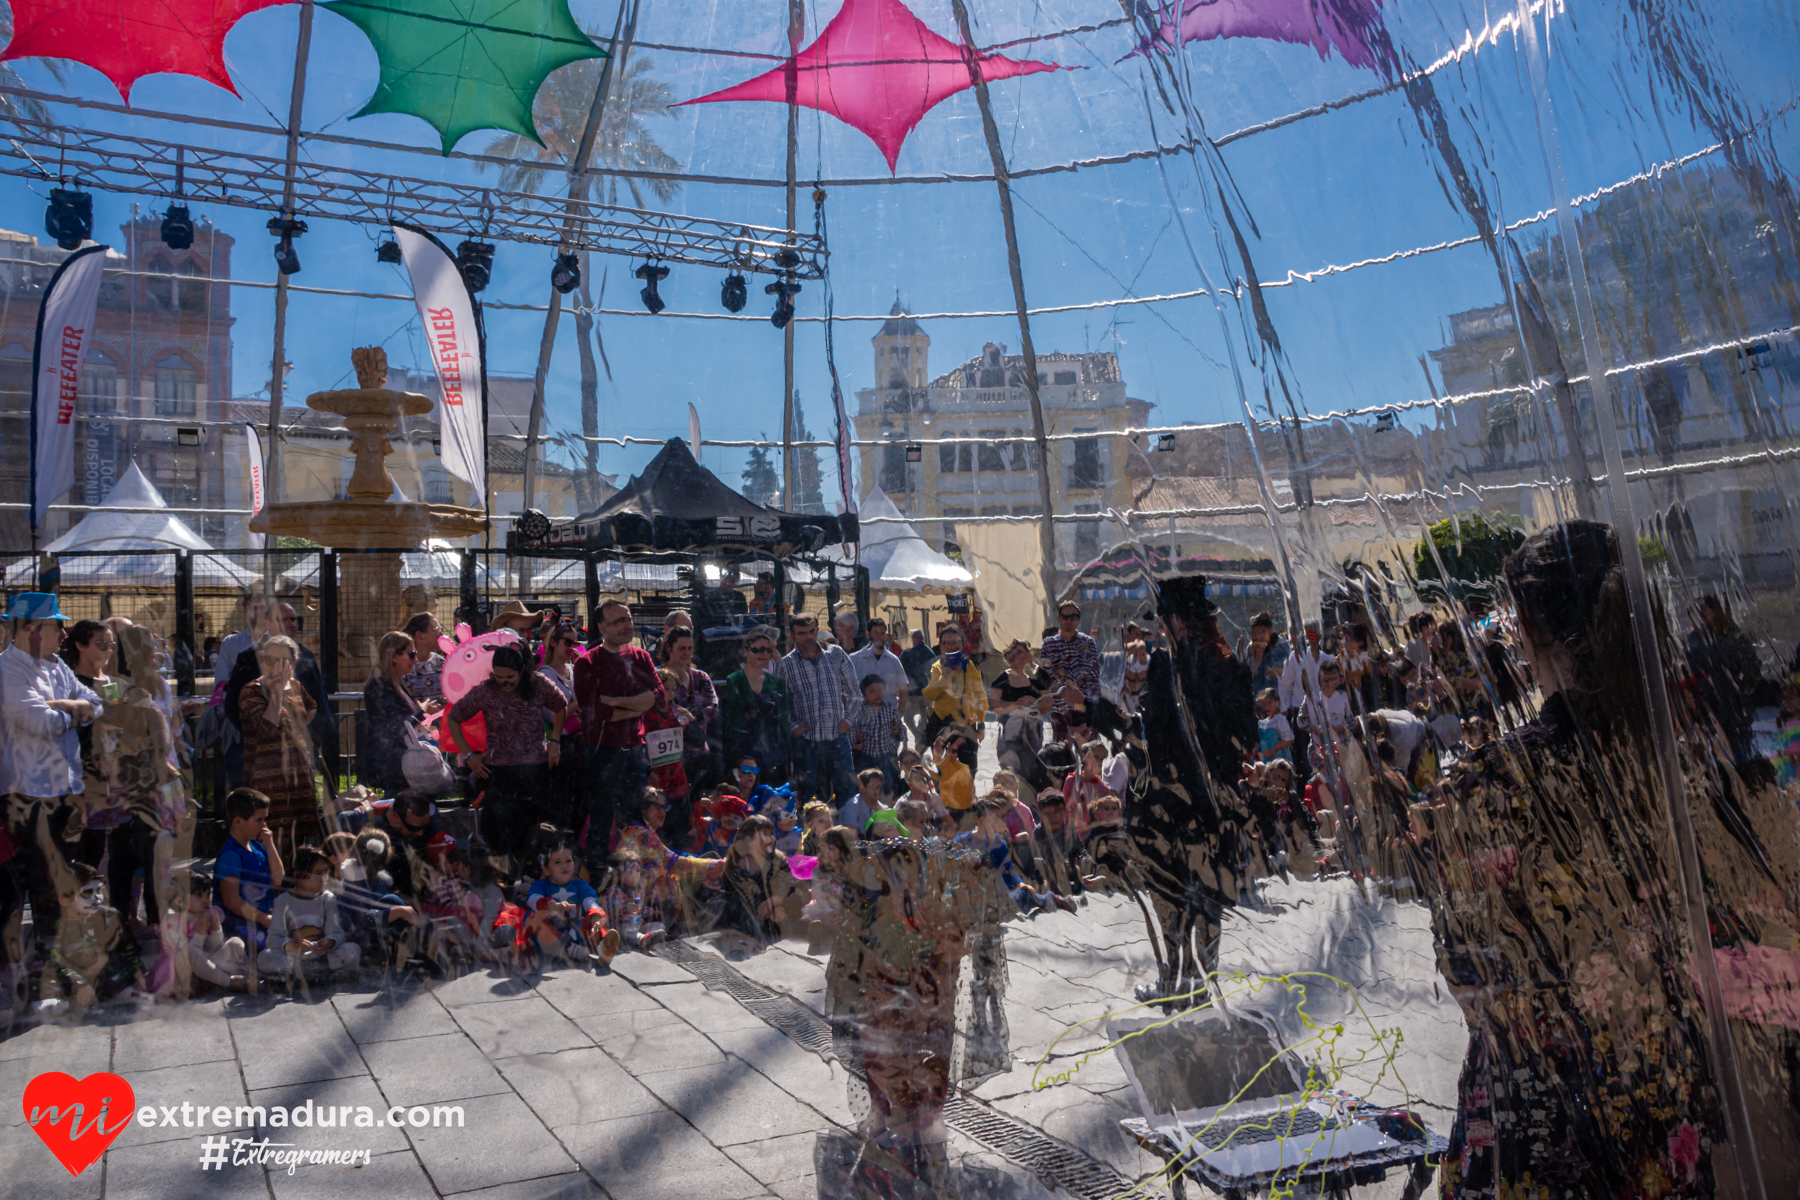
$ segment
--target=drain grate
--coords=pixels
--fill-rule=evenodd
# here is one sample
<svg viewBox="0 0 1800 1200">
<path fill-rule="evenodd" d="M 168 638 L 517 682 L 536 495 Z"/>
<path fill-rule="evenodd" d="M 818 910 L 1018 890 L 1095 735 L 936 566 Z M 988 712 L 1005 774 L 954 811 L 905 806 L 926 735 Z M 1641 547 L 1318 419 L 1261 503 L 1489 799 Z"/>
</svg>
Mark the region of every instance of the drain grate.
<svg viewBox="0 0 1800 1200">
<path fill-rule="evenodd" d="M 680 966 L 701 981 L 708 990 L 723 991 L 741 1004 L 748 1011 L 782 1032 L 805 1049 L 827 1060 L 836 1060 L 829 1023 L 810 1008 L 791 997 L 772 990 L 750 979 L 716 956 L 703 953 L 680 941 L 668 941 L 656 949 L 659 956 Z"/>
<path fill-rule="evenodd" d="M 1109 1200 L 1133 1189 L 1133 1183 L 1108 1165 L 981 1101 L 954 1093 L 945 1105 L 945 1124 L 1005 1159 L 1027 1169 L 1049 1187 L 1059 1189 L 1079 1200 Z M 708 990 L 723 991 L 804 1048 L 824 1058 L 842 1062 L 851 1073 L 860 1076 L 860 1063 L 846 1062 L 833 1053 L 830 1024 L 803 1003 L 752 980 L 720 958 L 701 952 L 682 942 L 670 940 L 658 947 L 654 953 L 693 974 Z"/>
</svg>

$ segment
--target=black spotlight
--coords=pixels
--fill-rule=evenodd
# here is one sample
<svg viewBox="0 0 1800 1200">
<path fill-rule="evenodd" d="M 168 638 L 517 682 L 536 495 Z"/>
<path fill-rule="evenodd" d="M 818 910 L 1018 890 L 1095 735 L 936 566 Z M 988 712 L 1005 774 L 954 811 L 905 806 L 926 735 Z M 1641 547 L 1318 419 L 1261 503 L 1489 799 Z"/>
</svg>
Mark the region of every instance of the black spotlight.
<svg viewBox="0 0 1800 1200">
<path fill-rule="evenodd" d="M 723 282 L 721 293 L 721 304 L 732 313 L 740 312 L 747 304 L 747 282 L 741 274 L 731 273 Z"/>
<path fill-rule="evenodd" d="M 493 244 L 471 239 L 458 244 L 456 260 L 471 293 L 478 293 L 484 290 L 490 281 L 495 248 Z"/>
<path fill-rule="evenodd" d="M 791 298 L 802 290 L 802 284 L 789 280 L 779 280 L 764 287 L 765 293 L 775 295 L 777 299 L 775 308 L 771 315 L 771 323 L 778 329 L 784 329 L 789 323 L 796 312 Z"/>
<path fill-rule="evenodd" d="M 670 269 L 658 263 L 647 262 L 634 271 L 636 277 L 646 281 L 646 285 L 640 292 L 641 299 L 647 311 L 654 315 L 664 310 L 666 304 L 658 292 L 658 283 L 670 274 Z"/>
<path fill-rule="evenodd" d="M 577 289 L 581 283 L 581 273 L 578 256 L 573 253 L 562 253 L 557 256 L 551 275 L 552 286 L 561 294 L 567 295 Z"/>
<path fill-rule="evenodd" d="M 78 249 L 83 242 L 91 237 L 93 225 L 92 195 L 76 189 L 53 189 L 46 213 L 45 228 L 61 249 L 72 251 Z"/>
<path fill-rule="evenodd" d="M 785 247 L 775 255 L 775 261 L 783 270 L 792 271 L 800 264 L 800 255 L 791 247 Z"/>
<path fill-rule="evenodd" d="M 166 211 L 161 227 L 161 238 L 165 245 L 172 250 L 181 251 L 191 248 L 195 238 L 195 227 L 187 205 L 171 204 Z"/>
<path fill-rule="evenodd" d="M 404 261 L 401 249 L 396 240 L 390 239 L 379 244 L 376 248 L 376 258 L 379 263 L 394 264 L 400 264 Z"/>
<path fill-rule="evenodd" d="M 279 241 L 274 249 L 274 255 L 280 274 L 291 276 L 301 271 L 301 263 L 293 244 L 293 239 L 306 233 L 308 228 L 305 222 L 297 219 L 283 219 L 276 217 L 269 220 L 266 227 L 270 233 L 278 237 Z"/>
</svg>

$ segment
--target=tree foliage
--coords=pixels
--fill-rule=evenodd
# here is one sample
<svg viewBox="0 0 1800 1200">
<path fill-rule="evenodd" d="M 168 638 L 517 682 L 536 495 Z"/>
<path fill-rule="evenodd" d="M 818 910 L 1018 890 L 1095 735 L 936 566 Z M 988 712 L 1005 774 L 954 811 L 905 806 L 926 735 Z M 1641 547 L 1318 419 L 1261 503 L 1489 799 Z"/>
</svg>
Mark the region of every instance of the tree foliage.
<svg viewBox="0 0 1800 1200">
<path fill-rule="evenodd" d="M 1438 581 L 1451 596 L 1460 596 L 1469 590 L 1485 588 L 1500 577 L 1504 559 L 1524 542 L 1525 534 L 1505 517 L 1475 512 L 1437 522 L 1429 528 L 1430 546 L 1422 541 L 1414 550 L 1414 573 L 1420 581 Z M 1439 558 L 1450 576 L 1446 582 L 1439 570 Z"/>
</svg>

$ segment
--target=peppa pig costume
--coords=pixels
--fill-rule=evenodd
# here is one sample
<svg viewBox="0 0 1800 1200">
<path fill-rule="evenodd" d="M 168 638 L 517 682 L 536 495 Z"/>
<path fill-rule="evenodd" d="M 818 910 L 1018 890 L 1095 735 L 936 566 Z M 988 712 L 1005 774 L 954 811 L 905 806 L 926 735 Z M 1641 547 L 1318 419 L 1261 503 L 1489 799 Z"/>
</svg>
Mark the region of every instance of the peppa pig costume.
<svg viewBox="0 0 1800 1200">
<path fill-rule="evenodd" d="M 521 643 L 519 635 L 511 629 L 500 629 L 474 637 L 470 625 L 462 622 L 455 627 L 456 641 L 447 636 L 440 637 L 439 645 L 445 656 L 440 680 L 446 708 L 440 716 L 440 745 L 447 749 L 455 745 L 448 728 L 448 709 L 476 686 L 490 677 L 493 651 L 502 646 Z M 463 735 L 473 753 L 486 750 L 486 719 L 478 715 L 462 725 Z"/>
</svg>

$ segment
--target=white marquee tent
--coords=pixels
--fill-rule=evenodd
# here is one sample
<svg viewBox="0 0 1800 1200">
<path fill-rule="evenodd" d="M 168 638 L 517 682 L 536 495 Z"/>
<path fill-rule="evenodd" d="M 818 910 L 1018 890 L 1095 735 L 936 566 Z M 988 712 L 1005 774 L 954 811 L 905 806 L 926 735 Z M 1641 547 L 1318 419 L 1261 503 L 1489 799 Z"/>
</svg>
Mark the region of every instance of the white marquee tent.
<svg viewBox="0 0 1800 1200">
<path fill-rule="evenodd" d="M 111 552 L 59 559 L 61 586 L 131 585 L 166 582 L 173 576 L 175 551 L 192 551 L 195 584 L 218 586 L 247 586 L 258 580 L 257 574 L 214 552 L 214 548 L 171 512 L 125 510 L 167 510 L 166 500 L 133 462 L 99 507 L 91 511 L 66 534 L 44 547 L 46 554 L 65 555 L 72 551 Z M 27 561 L 7 570 L 4 583 L 10 588 L 33 585 L 37 576 L 37 564 Z M 159 554 L 117 553 L 125 551 L 164 551 Z"/>
<path fill-rule="evenodd" d="M 938 591 L 966 588 L 974 582 L 970 572 L 931 547 L 919 534 L 912 524 L 899 520 L 903 515 L 882 490 L 876 488 L 865 500 L 859 515 L 861 522 L 860 563 L 869 570 L 871 590 Z M 884 521 L 870 523 L 872 518 L 894 518 L 895 524 Z"/>
</svg>

